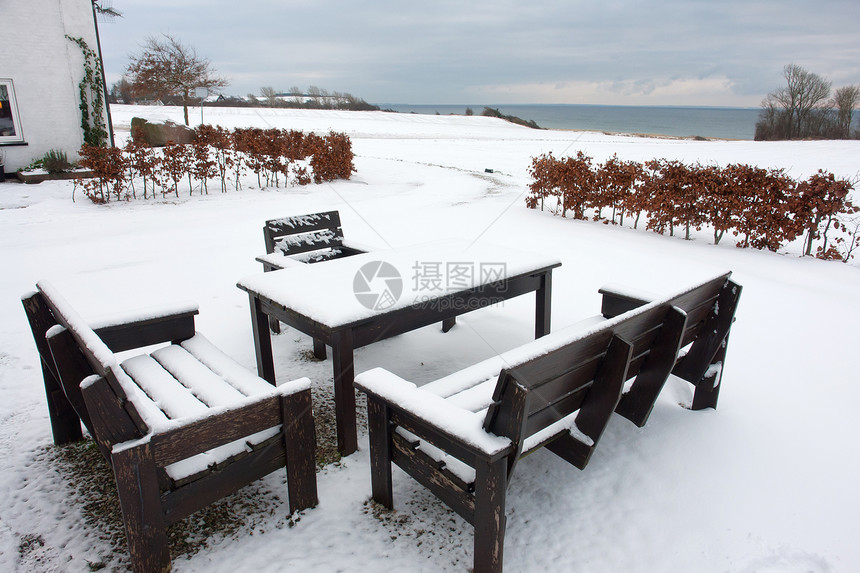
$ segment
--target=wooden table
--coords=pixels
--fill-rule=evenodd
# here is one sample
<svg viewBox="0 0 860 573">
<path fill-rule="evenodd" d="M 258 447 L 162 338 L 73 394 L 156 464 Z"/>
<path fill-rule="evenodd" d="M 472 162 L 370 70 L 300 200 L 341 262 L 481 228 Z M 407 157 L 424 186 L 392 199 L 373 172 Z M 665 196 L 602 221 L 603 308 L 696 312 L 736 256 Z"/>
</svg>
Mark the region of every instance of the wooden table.
<svg viewBox="0 0 860 573">
<path fill-rule="evenodd" d="M 249 293 L 258 375 L 275 384 L 274 365 L 268 319 L 272 317 L 314 338 L 315 354 L 325 357 L 325 345 L 331 346 L 338 444 L 341 455 L 348 455 L 357 449 L 353 353 L 354 349 L 440 321 L 446 331 L 454 325 L 456 316 L 531 292 L 536 292 L 535 317 L 535 338 L 550 333 L 552 270 L 562 263 L 550 256 L 466 241 L 446 241 L 413 247 L 366 253 L 345 258 L 253 275 L 239 281 L 236 286 Z"/>
</svg>

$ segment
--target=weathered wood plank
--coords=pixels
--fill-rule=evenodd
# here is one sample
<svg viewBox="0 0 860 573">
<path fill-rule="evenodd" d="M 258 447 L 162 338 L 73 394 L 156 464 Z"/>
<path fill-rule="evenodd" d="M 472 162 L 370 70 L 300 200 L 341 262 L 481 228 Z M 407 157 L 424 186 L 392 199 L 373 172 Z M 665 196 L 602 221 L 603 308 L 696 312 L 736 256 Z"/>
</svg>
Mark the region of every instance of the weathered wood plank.
<svg viewBox="0 0 860 573">
<path fill-rule="evenodd" d="M 333 211 L 279 218 L 265 221 L 264 232 L 268 232 L 274 237 L 287 234 L 298 234 L 305 233 L 322 228 L 336 228 L 341 226 L 341 223 L 338 210 Z"/>
<path fill-rule="evenodd" d="M 389 410 L 386 404 L 375 396 L 369 395 L 367 399 L 367 405 L 371 474 L 372 499 L 389 509 L 393 509 L 393 491 L 391 467 L 392 459 L 392 430 L 390 421 Z"/>
<path fill-rule="evenodd" d="M 503 551 L 506 522 L 505 510 L 508 473 L 505 459 L 492 463 L 480 463 L 476 469 L 475 513 L 474 522 L 475 529 L 474 546 L 474 573 L 497 573 L 503 570 Z"/>
<path fill-rule="evenodd" d="M 150 445 L 145 442 L 137 446 L 123 449 L 113 452 L 113 466 L 133 569 L 136 572 L 169 571 L 171 567 L 164 515 L 162 511 L 155 465 L 152 458 Z"/>
<path fill-rule="evenodd" d="M 177 343 L 192 337 L 195 333 L 194 316 L 199 312 L 195 309 L 162 317 L 109 326 L 94 330 L 106 345 L 114 352 L 119 352 L 165 342 Z"/>
<path fill-rule="evenodd" d="M 463 489 L 456 483 L 449 479 L 448 475 L 439 469 L 437 463 L 419 449 L 413 449 L 403 437 L 395 433 L 392 438 L 392 461 L 417 481 L 436 495 L 440 500 L 470 523 L 474 524 L 475 501 L 473 495 Z"/>
<path fill-rule="evenodd" d="M 165 466 L 225 444 L 279 425 L 282 419 L 279 397 L 273 396 L 264 400 L 241 407 L 221 412 L 217 415 L 181 425 L 164 432 L 155 433 L 152 437 L 154 461 L 157 465 Z"/>
<path fill-rule="evenodd" d="M 615 411 L 640 427 L 644 426 L 665 383 L 674 366 L 680 347 L 686 324 L 686 317 L 682 311 L 676 307 L 672 307 L 668 311 L 659 336 L 644 363 L 636 372 L 636 378 L 630 389 L 621 399 Z"/>
<path fill-rule="evenodd" d="M 315 430 L 312 408 L 311 390 L 307 390 L 281 397 L 282 418 L 286 464 L 287 481 L 290 509 L 290 513 L 316 506 L 318 502 L 318 496 L 316 479 Z"/>
<path fill-rule="evenodd" d="M 47 331 L 57 324 L 41 293 L 35 292 L 28 296 L 21 298 L 39 355 L 54 443 L 58 445 L 82 439 L 81 419 L 88 418 L 84 406 L 81 402 L 76 406 L 67 396 L 46 338 Z"/>
</svg>

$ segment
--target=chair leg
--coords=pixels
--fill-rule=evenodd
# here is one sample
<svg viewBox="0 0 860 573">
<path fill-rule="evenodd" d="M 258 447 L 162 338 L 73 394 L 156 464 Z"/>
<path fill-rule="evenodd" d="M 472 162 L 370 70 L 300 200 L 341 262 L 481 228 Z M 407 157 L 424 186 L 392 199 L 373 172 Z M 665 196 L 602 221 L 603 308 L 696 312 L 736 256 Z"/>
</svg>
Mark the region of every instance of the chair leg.
<svg viewBox="0 0 860 573">
<path fill-rule="evenodd" d="M 442 321 L 442 333 L 446 333 L 452 329 L 456 324 L 456 317 L 451 317 Z"/>
<path fill-rule="evenodd" d="M 275 334 L 279 334 L 281 331 L 280 326 L 280 322 L 278 319 L 271 317 L 268 319 L 270 331 Z"/>
<path fill-rule="evenodd" d="M 393 495 L 391 461 L 391 451 L 392 445 L 390 425 L 388 421 L 389 411 L 387 404 L 369 394 L 367 403 L 368 417 L 369 439 L 372 491 L 372 499 L 389 509 L 393 509 Z"/>
<path fill-rule="evenodd" d="M 171 567 L 165 521 L 161 505 L 160 495 L 155 465 L 149 443 L 142 444 L 113 452 L 112 461 L 123 517 L 133 570 L 137 573 L 158 571 L 167 572 Z"/>
<path fill-rule="evenodd" d="M 287 483 L 290 509 L 291 513 L 297 511 L 316 506 L 318 502 L 318 497 L 315 467 L 315 429 L 312 408 L 311 393 L 309 389 L 298 393 L 283 397 L 281 402 L 286 453 L 286 461 Z"/>
<path fill-rule="evenodd" d="M 46 371 L 43 365 L 43 377 L 54 444 L 59 445 L 79 441 L 83 436 L 80 421 L 76 412 L 57 382 L 50 373 Z"/>
<path fill-rule="evenodd" d="M 508 460 L 504 457 L 494 462 L 479 462 L 476 468 L 474 529 L 475 527 L 474 546 L 474 573 L 501 572 L 503 567 L 503 548 L 506 524 L 505 509 L 507 482 L 507 470 Z"/>
</svg>

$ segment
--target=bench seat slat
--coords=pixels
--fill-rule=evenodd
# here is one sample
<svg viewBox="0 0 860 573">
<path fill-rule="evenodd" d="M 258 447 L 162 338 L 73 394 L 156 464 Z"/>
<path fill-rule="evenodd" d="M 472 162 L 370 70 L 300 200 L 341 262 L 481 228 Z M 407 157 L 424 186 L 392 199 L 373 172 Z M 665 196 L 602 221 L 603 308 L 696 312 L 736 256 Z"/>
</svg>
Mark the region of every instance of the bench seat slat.
<svg viewBox="0 0 860 573">
<path fill-rule="evenodd" d="M 228 406 L 242 400 L 245 396 L 201 362 L 181 346 L 173 345 L 153 351 L 150 355 L 161 364 L 164 369 L 177 379 L 179 383 L 189 389 L 198 399 L 209 407 Z"/>
<path fill-rule="evenodd" d="M 194 396 L 190 389 L 181 384 L 150 355 L 143 354 L 124 360 L 120 366 L 133 382 L 137 386 L 143 391 L 150 402 L 165 414 L 167 418 L 174 419 L 201 414 L 207 411 L 207 405 Z M 149 425 L 151 420 L 144 416 L 144 421 Z"/>
<path fill-rule="evenodd" d="M 202 334 L 198 333 L 193 337 L 182 342 L 181 346 L 198 360 L 227 381 L 232 386 L 246 396 L 250 396 L 271 391 L 271 385 L 252 372 L 242 366 L 215 346 Z"/>
<path fill-rule="evenodd" d="M 477 384 L 490 379 L 495 383 L 501 370 L 513 364 L 521 363 L 536 356 L 569 343 L 573 337 L 585 330 L 607 321 L 602 316 L 597 315 L 552 332 L 536 341 L 530 342 L 467 367 L 449 375 L 423 385 L 421 389 L 446 399 Z"/>
<path fill-rule="evenodd" d="M 447 401 L 466 410 L 473 412 L 478 412 L 487 409 L 492 400 L 492 394 L 496 384 L 496 378 L 490 378 L 483 382 L 480 382 L 471 388 L 467 388 L 462 391 L 447 398 Z"/>
</svg>

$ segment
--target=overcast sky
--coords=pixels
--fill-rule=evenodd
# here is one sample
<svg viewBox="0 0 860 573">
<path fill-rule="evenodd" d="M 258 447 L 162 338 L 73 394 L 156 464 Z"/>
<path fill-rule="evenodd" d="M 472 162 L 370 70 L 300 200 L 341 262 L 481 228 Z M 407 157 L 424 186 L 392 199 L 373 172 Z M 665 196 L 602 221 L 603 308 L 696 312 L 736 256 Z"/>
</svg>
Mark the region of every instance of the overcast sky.
<svg viewBox="0 0 860 573">
<path fill-rule="evenodd" d="M 268 85 L 279 91 L 312 85 L 331 91 L 349 92 L 372 103 L 451 104 L 573 103 L 578 104 L 759 106 L 764 95 L 783 84 L 782 68 L 793 62 L 833 81 L 833 87 L 860 83 L 860 0 L 681 0 L 467 1 L 424 1 L 200 0 L 104 0 L 125 15 L 99 24 L 108 85 L 120 79 L 130 54 L 137 53 L 148 35 L 169 33 L 210 60 L 217 72 L 231 82 L 224 93 L 244 96 Z"/>
</svg>

